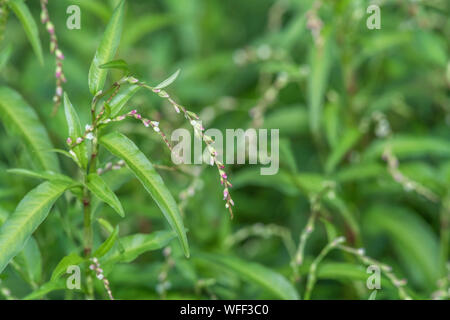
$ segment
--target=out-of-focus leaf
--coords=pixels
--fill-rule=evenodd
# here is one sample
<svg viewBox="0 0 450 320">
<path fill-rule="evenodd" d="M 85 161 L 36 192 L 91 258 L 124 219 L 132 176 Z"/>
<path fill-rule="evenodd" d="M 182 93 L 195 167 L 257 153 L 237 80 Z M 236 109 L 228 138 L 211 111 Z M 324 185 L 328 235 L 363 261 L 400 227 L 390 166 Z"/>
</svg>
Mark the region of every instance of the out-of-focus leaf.
<svg viewBox="0 0 450 320">
<path fill-rule="evenodd" d="M 123 40 L 124 46 L 130 47 L 138 41 L 153 32 L 164 27 L 172 24 L 177 21 L 175 15 L 163 14 L 151 14 L 146 16 L 137 17 L 133 22 L 127 29 L 127 36 Z"/>
<path fill-rule="evenodd" d="M 178 76 L 180 72 L 180 69 L 177 70 L 177 71 L 168 78 L 160 83 L 154 88 L 157 89 L 162 89 L 168 86 L 174 82 Z"/>
<path fill-rule="evenodd" d="M 21 22 L 26 34 L 37 57 L 40 63 L 43 64 L 43 56 L 41 43 L 37 26 L 35 21 L 31 13 L 26 5 L 23 0 L 10 0 L 8 3 L 9 5 Z"/>
<path fill-rule="evenodd" d="M 258 285 L 270 292 L 278 299 L 295 300 L 299 299 L 299 295 L 296 290 L 286 278 L 280 274 L 259 264 L 243 260 L 233 257 L 214 254 L 201 254 L 200 258 L 204 259 L 232 271 L 244 281 L 249 281 Z"/>
<path fill-rule="evenodd" d="M 84 132 L 81 131 L 81 127 L 78 115 L 76 111 L 72 105 L 66 92 L 64 94 L 64 105 L 65 115 L 68 127 L 68 135 L 72 140 L 75 144 L 76 139 L 82 136 Z M 86 168 L 88 160 L 88 157 L 86 149 L 86 142 L 80 144 L 73 148 L 73 150 L 76 155 L 78 160 L 82 166 L 82 168 Z"/>
<path fill-rule="evenodd" d="M 362 265 L 353 264 L 349 263 L 333 262 L 325 262 L 320 264 L 317 270 L 317 276 L 319 279 L 336 280 L 345 282 L 346 281 L 361 281 L 366 282 L 370 274 L 366 272 L 366 268 Z M 387 280 L 386 276 L 381 276 L 381 288 L 392 288 L 393 286 L 391 282 Z"/>
<path fill-rule="evenodd" d="M 124 237 L 119 239 L 122 246 L 121 248 L 117 245 L 105 255 L 103 259 L 104 263 L 130 262 L 137 258 L 140 255 L 146 252 L 160 249 L 166 246 L 175 236 L 174 232 L 164 231 L 158 231 L 150 234 L 137 234 Z"/>
<path fill-rule="evenodd" d="M 189 248 L 186 235 L 186 231 L 184 227 L 180 212 L 176 203 L 160 176 L 156 171 L 151 163 L 132 141 L 125 136 L 117 132 L 114 132 L 104 136 L 100 139 L 100 143 L 108 149 L 111 153 L 124 160 L 130 169 L 142 183 L 144 187 L 149 193 L 155 201 L 159 207 L 172 228 L 176 232 L 184 251 L 185 255 L 189 257 Z"/>
<path fill-rule="evenodd" d="M 120 201 L 115 194 L 102 178 L 98 175 L 94 173 L 90 173 L 87 178 L 87 185 L 90 191 L 96 196 L 103 201 L 109 205 L 122 217 L 126 216 L 125 215 L 123 208 Z"/>
<path fill-rule="evenodd" d="M 114 58 L 117 49 L 119 45 L 122 31 L 125 0 L 122 0 L 114 11 L 105 31 L 102 39 L 93 59 L 89 72 L 89 88 L 92 95 L 94 95 L 98 92 L 103 89 L 105 83 L 108 70 L 100 68 L 100 65 L 104 64 L 110 61 Z"/>
<path fill-rule="evenodd" d="M 363 159 L 369 160 L 370 159 L 380 159 L 386 147 L 390 147 L 394 155 L 399 158 L 432 156 L 439 157 L 450 157 L 450 141 L 436 137 L 422 136 L 397 136 L 389 140 L 378 140 L 370 145 L 363 155 Z"/>
<path fill-rule="evenodd" d="M 268 129 L 274 128 L 275 129 L 280 129 L 280 135 L 303 134 L 307 132 L 309 127 L 308 120 L 308 113 L 306 108 L 302 106 L 298 105 L 294 105 L 290 107 L 285 107 L 281 109 L 277 109 L 267 115 L 265 118 L 263 126 Z"/>
<path fill-rule="evenodd" d="M 260 175 L 260 168 L 247 168 L 240 171 L 233 176 L 233 188 L 236 189 L 246 186 L 251 186 L 268 187 L 273 188 L 286 195 L 294 196 L 299 193 L 297 189 L 292 176 L 288 173 L 280 170 L 277 174 L 273 175 Z"/>
<path fill-rule="evenodd" d="M 46 170 L 59 171 L 59 166 L 58 161 L 55 155 L 45 151 L 53 148 L 49 138 L 45 129 L 39 120 L 35 112 L 23 99 L 17 92 L 7 87 L 0 87 L 0 116 L 6 126 L 10 128 L 20 135 L 27 146 L 35 163 L 38 168 Z"/>
<path fill-rule="evenodd" d="M 8 61 L 11 55 L 12 51 L 12 46 L 10 43 L 8 46 L 0 51 L 0 72 L 4 68 Z"/>
<path fill-rule="evenodd" d="M 361 136 L 361 131 L 355 128 L 352 128 L 347 131 L 339 141 L 328 158 L 325 165 L 325 169 L 327 173 L 333 172 L 336 167 L 348 151 L 357 143 Z"/>
<path fill-rule="evenodd" d="M 120 90 L 118 94 L 114 96 L 114 97 L 109 104 L 111 111 L 111 115 L 109 116 L 113 117 L 117 116 L 125 105 L 141 87 L 133 84 L 125 87 Z"/>
<path fill-rule="evenodd" d="M 388 175 L 386 167 L 379 163 L 375 162 L 369 162 L 366 163 L 351 164 L 347 166 L 342 168 L 337 172 L 336 172 L 334 176 L 336 180 L 342 183 L 352 182 L 356 182 L 367 179 L 371 179 Z"/>
<path fill-rule="evenodd" d="M 61 180 L 66 181 L 75 185 L 77 182 L 73 180 L 69 177 L 65 175 L 53 172 L 54 171 L 39 171 L 39 172 L 26 169 L 18 168 L 14 168 L 12 169 L 8 169 L 7 172 L 28 177 L 46 180 Z"/>
<path fill-rule="evenodd" d="M 368 230 L 376 232 L 384 233 L 392 240 L 392 244 L 396 250 L 397 254 L 404 259 L 405 265 L 413 274 L 412 276 L 426 288 L 433 288 L 439 275 L 439 247 L 438 242 L 431 228 L 416 214 L 403 208 L 394 206 L 385 206 L 379 205 L 369 209 L 364 216 Z"/>
<path fill-rule="evenodd" d="M 114 60 L 106 63 L 99 66 L 99 68 L 104 69 L 117 69 L 121 70 L 128 71 L 129 69 L 128 65 L 125 60 L 121 59 L 117 59 L 119 60 Z"/>
<path fill-rule="evenodd" d="M 41 253 L 38 246 L 36 240 L 32 237 L 30 237 L 23 249 L 14 259 L 14 260 L 24 272 L 25 279 L 27 282 L 35 284 L 41 281 L 42 266 Z"/>
<path fill-rule="evenodd" d="M 85 261 L 85 259 L 81 257 L 77 254 L 76 253 L 72 253 L 61 259 L 61 260 L 55 268 L 51 276 L 51 281 L 54 282 L 62 276 L 63 274 L 67 272 L 67 268 L 72 265 L 78 265 Z"/>
<path fill-rule="evenodd" d="M 66 289 L 66 285 L 64 281 L 60 280 L 61 281 L 54 281 L 56 282 L 51 281 L 46 283 L 39 288 L 22 299 L 26 300 L 30 300 L 39 299 L 51 292 L 59 290 L 63 290 Z"/>
<path fill-rule="evenodd" d="M 113 246 L 118 237 L 119 229 L 117 225 L 108 237 L 99 247 L 94 253 L 93 256 L 99 258 L 105 255 Z"/>
<path fill-rule="evenodd" d="M 53 204 L 70 185 L 68 182 L 57 180 L 59 181 L 48 181 L 41 184 L 37 187 L 29 192 L 21 201 L 14 212 L 0 228 L 0 273 L 4 269 L 11 259 L 17 255 L 23 248 L 27 241 L 40 224 L 45 220 Z"/>
<path fill-rule="evenodd" d="M 322 111 L 325 94 L 327 88 L 329 75 L 331 66 L 331 34 L 329 31 L 326 36 L 323 37 L 323 45 L 316 45 L 312 47 L 311 55 L 310 59 L 311 59 L 310 65 L 311 73 L 309 77 L 308 89 L 309 115 L 310 127 L 313 134 L 318 138 L 322 116 Z"/>
</svg>

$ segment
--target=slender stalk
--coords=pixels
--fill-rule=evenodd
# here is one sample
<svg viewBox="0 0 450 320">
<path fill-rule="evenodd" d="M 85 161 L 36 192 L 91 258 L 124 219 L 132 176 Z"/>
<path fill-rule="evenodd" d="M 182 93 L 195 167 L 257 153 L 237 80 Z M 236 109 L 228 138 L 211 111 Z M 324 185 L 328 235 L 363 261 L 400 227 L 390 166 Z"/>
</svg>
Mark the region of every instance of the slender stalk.
<svg viewBox="0 0 450 320">
<path fill-rule="evenodd" d="M 90 193 L 86 187 L 84 189 L 83 201 L 84 219 L 84 253 L 86 257 L 89 257 L 92 251 L 93 237 L 91 218 L 91 212 Z"/>
<path fill-rule="evenodd" d="M 304 297 L 305 300 L 310 300 L 311 295 L 317 279 L 317 268 L 319 264 L 323 259 L 331 250 L 335 248 L 341 243 L 345 241 L 345 237 L 339 237 L 330 242 L 326 245 L 315 259 L 311 265 L 309 271 L 305 294 Z"/>
<path fill-rule="evenodd" d="M 381 271 L 391 282 L 397 289 L 399 295 L 401 299 L 410 300 L 412 299 L 403 287 L 406 283 L 406 280 L 402 279 L 398 279 L 392 271 L 392 267 L 376 260 L 365 255 L 364 249 L 357 249 L 353 248 L 343 245 L 339 244 L 338 249 L 354 255 L 363 263 L 366 265 L 376 265 L 380 266 Z"/>
</svg>

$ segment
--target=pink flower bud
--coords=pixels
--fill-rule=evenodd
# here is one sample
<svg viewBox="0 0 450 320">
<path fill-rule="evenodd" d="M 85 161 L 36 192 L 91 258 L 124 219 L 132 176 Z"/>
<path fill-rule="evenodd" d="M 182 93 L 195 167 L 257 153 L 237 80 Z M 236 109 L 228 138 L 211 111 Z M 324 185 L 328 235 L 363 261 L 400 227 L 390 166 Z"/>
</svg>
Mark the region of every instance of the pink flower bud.
<svg viewBox="0 0 450 320">
<path fill-rule="evenodd" d="M 65 58 L 62 52 L 58 49 L 57 49 L 55 53 L 55 54 L 57 58 L 58 59 L 63 60 Z"/>
<path fill-rule="evenodd" d="M 53 25 L 49 20 L 46 24 L 46 28 L 48 32 L 52 35 L 54 34 L 54 27 Z"/>
<path fill-rule="evenodd" d="M 72 140 L 69 136 L 66 141 L 66 142 L 68 145 L 72 144 Z"/>
</svg>

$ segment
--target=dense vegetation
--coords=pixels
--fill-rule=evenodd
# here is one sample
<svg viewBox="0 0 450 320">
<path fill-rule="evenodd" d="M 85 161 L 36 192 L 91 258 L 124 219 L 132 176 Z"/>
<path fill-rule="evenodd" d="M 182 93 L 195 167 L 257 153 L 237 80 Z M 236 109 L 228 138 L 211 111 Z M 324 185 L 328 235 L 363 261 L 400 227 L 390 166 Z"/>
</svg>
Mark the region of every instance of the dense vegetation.
<svg viewBox="0 0 450 320">
<path fill-rule="evenodd" d="M 215 1 L 189 0 L 143 1 L 87 0 L 0 0 L 0 298 L 14 299 L 300 299 L 449 299 L 450 189 L 450 72 L 449 51 L 450 27 L 448 1 L 279 0 Z M 171 160 L 170 133 L 181 127 L 197 133 L 209 149 L 211 142 L 198 121 L 206 128 L 231 129 L 279 129 L 280 169 L 276 175 L 260 175 L 260 165 L 225 165 L 212 156 L 213 165 L 175 165 Z M 374 3 L 380 6 L 381 29 L 369 29 L 367 8 Z M 71 4 L 81 7 L 81 29 L 68 29 L 67 20 L 75 11 L 65 12 Z M 67 280 L 73 273 L 72 264 L 81 267 L 81 289 L 67 289 Z M 373 266 L 381 268 L 381 289 L 366 286 Z"/>
</svg>

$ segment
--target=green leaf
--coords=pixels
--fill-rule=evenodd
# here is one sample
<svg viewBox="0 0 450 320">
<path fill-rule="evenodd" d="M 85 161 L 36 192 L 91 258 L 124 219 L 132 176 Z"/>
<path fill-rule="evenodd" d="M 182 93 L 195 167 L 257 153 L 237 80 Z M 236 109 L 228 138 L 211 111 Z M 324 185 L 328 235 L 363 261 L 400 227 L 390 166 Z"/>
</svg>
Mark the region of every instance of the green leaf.
<svg viewBox="0 0 450 320">
<path fill-rule="evenodd" d="M 177 71 L 168 78 L 156 86 L 155 89 L 162 89 L 168 86 L 174 82 L 178 76 L 180 72 L 180 69 L 177 70 Z"/>
<path fill-rule="evenodd" d="M 26 5 L 23 0 L 10 0 L 8 3 L 11 8 L 15 14 L 21 22 L 24 29 L 28 38 L 37 57 L 40 63 L 43 64 L 43 55 L 42 50 L 41 43 L 37 26 L 35 21 L 30 11 Z"/>
<path fill-rule="evenodd" d="M 103 256 L 107 253 L 108 253 L 115 243 L 117 239 L 119 231 L 119 228 L 120 227 L 116 226 L 109 236 L 99 247 L 94 253 L 93 256 L 99 258 Z"/>
<path fill-rule="evenodd" d="M 119 91 L 114 97 L 109 104 L 111 111 L 111 115 L 109 116 L 113 117 L 117 116 L 128 101 L 141 87 L 137 85 L 134 84 L 132 85 L 127 86 Z"/>
<path fill-rule="evenodd" d="M 121 70 L 128 71 L 129 69 L 128 65 L 125 60 L 121 59 L 117 59 L 119 60 L 114 60 L 104 64 L 100 65 L 99 68 L 104 69 L 117 69 Z"/>
<path fill-rule="evenodd" d="M 90 173 L 87 178 L 87 186 L 91 192 L 101 200 L 109 205 L 122 217 L 126 216 L 125 215 L 123 208 L 120 201 L 111 189 L 101 177 L 94 173 Z"/>
<path fill-rule="evenodd" d="M 364 160 L 380 159 L 386 147 L 390 147 L 394 155 L 400 159 L 410 157 L 427 157 L 431 156 L 438 157 L 450 157 L 450 143 L 448 140 L 440 138 L 428 136 L 419 136 L 399 135 L 387 140 L 376 140 L 368 147 L 363 155 Z"/>
<path fill-rule="evenodd" d="M 101 65 L 105 64 L 113 59 L 120 42 L 123 25 L 124 8 L 125 0 L 122 0 L 114 11 L 105 31 L 102 39 L 93 59 L 89 72 L 88 80 L 89 82 L 89 88 L 92 95 L 94 95 L 99 91 L 103 89 L 105 83 L 108 70 L 99 68 Z"/>
<path fill-rule="evenodd" d="M 30 300 L 39 299 L 51 292 L 59 290 L 63 290 L 66 289 L 66 283 L 63 281 L 50 281 L 41 286 L 41 287 L 23 298 L 25 300 Z"/>
<path fill-rule="evenodd" d="M 2 49 L 0 53 L 0 71 L 4 68 L 8 61 L 11 55 L 13 47 L 10 43 L 6 48 Z"/>
<path fill-rule="evenodd" d="M 82 136 L 84 132 L 82 132 L 80 123 L 79 118 L 76 111 L 72 105 L 66 92 L 64 94 L 64 103 L 65 115 L 68 127 L 68 136 L 73 140 L 71 141 L 76 141 L 77 138 Z M 82 168 L 87 168 L 88 158 L 86 147 L 86 143 L 82 143 L 73 148 L 73 150 L 76 155 L 78 160 L 82 166 Z"/>
<path fill-rule="evenodd" d="M 302 134 L 307 133 L 309 129 L 308 118 L 308 113 L 305 107 L 300 105 L 293 105 L 288 107 L 278 108 L 272 112 L 268 113 L 265 117 L 264 124 L 263 123 L 264 128 L 271 128 L 280 129 L 280 134 L 285 135 Z"/>
<path fill-rule="evenodd" d="M 46 152 L 46 150 L 53 148 L 47 133 L 44 127 L 40 122 L 36 113 L 23 99 L 17 92 L 7 87 L 0 87 L 0 117 L 6 126 L 14 130 L 25 142 L 30 152 L 35 164 L 39 169 L 59 171 L 59 165 L 56 155 Z"/>
<path fill-rule="evenodd" d="M 66 256 L 62 259 L 61 260 L 55 268 L 51 276 L 51 282 L 53 282 L 60 278 L 63 274 L 67 272 L 67 268 L 72 265 L 78 265 L 85 261 L 85 259 L 81 257 L 77 254 L 76 253 L 72 253 L 67 256 Z"/>
<path fill-rule="evenodd" d="M 77 182 L 73 180 L 69 177 L 62 174 L 51 172 L 53 171 L 39 171 L 39 172 L 26 169 L 18 168 L 14 168 L 12 169 L 8 169 L 7 172 L 11 173 L 28 177 L 46 180 L 61 180 L 69 182 L 75 185 Z"/>
<path fill-rule="evenodd" d="M 343 282 L 357 281 L 361 281 L 366 282 L 370 274 L 366 273 L 366 267 L 362 265 L 350 263 L 334 262 L 327 263 L 321 263 L 317 270 L 317 278 L 327 280 L 335 280 Z M 392 284 L 383 274 L 381 277 L 381 288 L 393 288 Z"/>
<path fill-rule="evenodd" d="M 384 205 L 378 205 L 369 209 L 365 214 L 365 224 L 368 230 L 377 233 L 385 233 L 391 240 L 393 246 L 397 253 L 403 260 L 404 264 L 409 271 L 411 276 L 424 287 L 433 288 L 439 275 L 439 248 L 438 241 L 431 227 L 419 216 L 413 212 L 400 207 Z"/>
<path fill-rule="evenodd" d="M 319 135 L 321 126 L 323 103 L 328 83 L 328 81 L 331 65 L 331 46 L 330 42 L 331 38 L 329 34 L 323 37 L 324 44 L 320 46 L 316 45 L 312 47 L 310 62 L 311 73 L 309 78 L 308 89 L 309 113 L 310 127 L 312 132 L 316 137 Z"/>
<path fill-rule="evenodd" d="M 24 247 L 27 241 L 40 224 L 44 221 L 54 203 L 66 189 L 70 187 L 70 183 L 58 180 L 59 181 L 48 181 L 41 184 L 27 194 L 21 201 L 14 212 L 0 228 L 0 271 L 1 273 L 11 259 L 17 255 Z"/>
<path fill-rule="evenodd" d="M 280 299 L 293 300 L 299 299 L 299 296 L 296 290 L 286 278 L 280 274 L 259 264 L 242 260 L 234 257 L 218 255 L 216 254 L 201 254 L 200 258 L 214 263 L 214 264 L 232 271 L 243 280 L 255 283 L 256 284 L 270 292 L 276 297 Z"/>
<path fill-rule="evenodd" d="M 334 149 L 328 158 L 325 165 L 325 169 L 328 174 L 334 171 L 336 167 L 342 159 L 354 145 L 358 142 L 362 135 L 360 130 L 353 128 L 348 130 L 347 130 Z"/>
<path fill-rule="evenodd" d="M 108 149 L 111 153 L 125 161 L 130 169 L 142 183 L 144 187 L 149 193 L 155 201 L 172 228 L 176 232 L 184 251 L 185 255 L 189 258 L 189 248 L 186 233 L 180 213 L 177 204 L 167 188 L 159 174 L 156 171 L 151 163 L 132 141 L 125 136 L 117 132 L 114 132 L 102 137 L 99 142 Z"/>
<path fill-rule="evenodd" d="M 42 269 L 42 265 L 41 254 L 38 245 L 36 241 L 33 237 L 30 237 L 26 244 L 24 248 L 14 259 L 17 264 L 23 273 L 24 279 L 29 283 L 35 284 L 40 282 L 41 278 Z"/>
<path fill-rule="evenodd" d="M 172 231 L 158 231 L 151 234 L 137 234 L 119 238 L 121 246 L 116 245 L 104 258 L 104 263 L 129 262 L 133 261 L 140 255 L 146 252 L 163 248 L 176 236 Z"/>
</svg>

